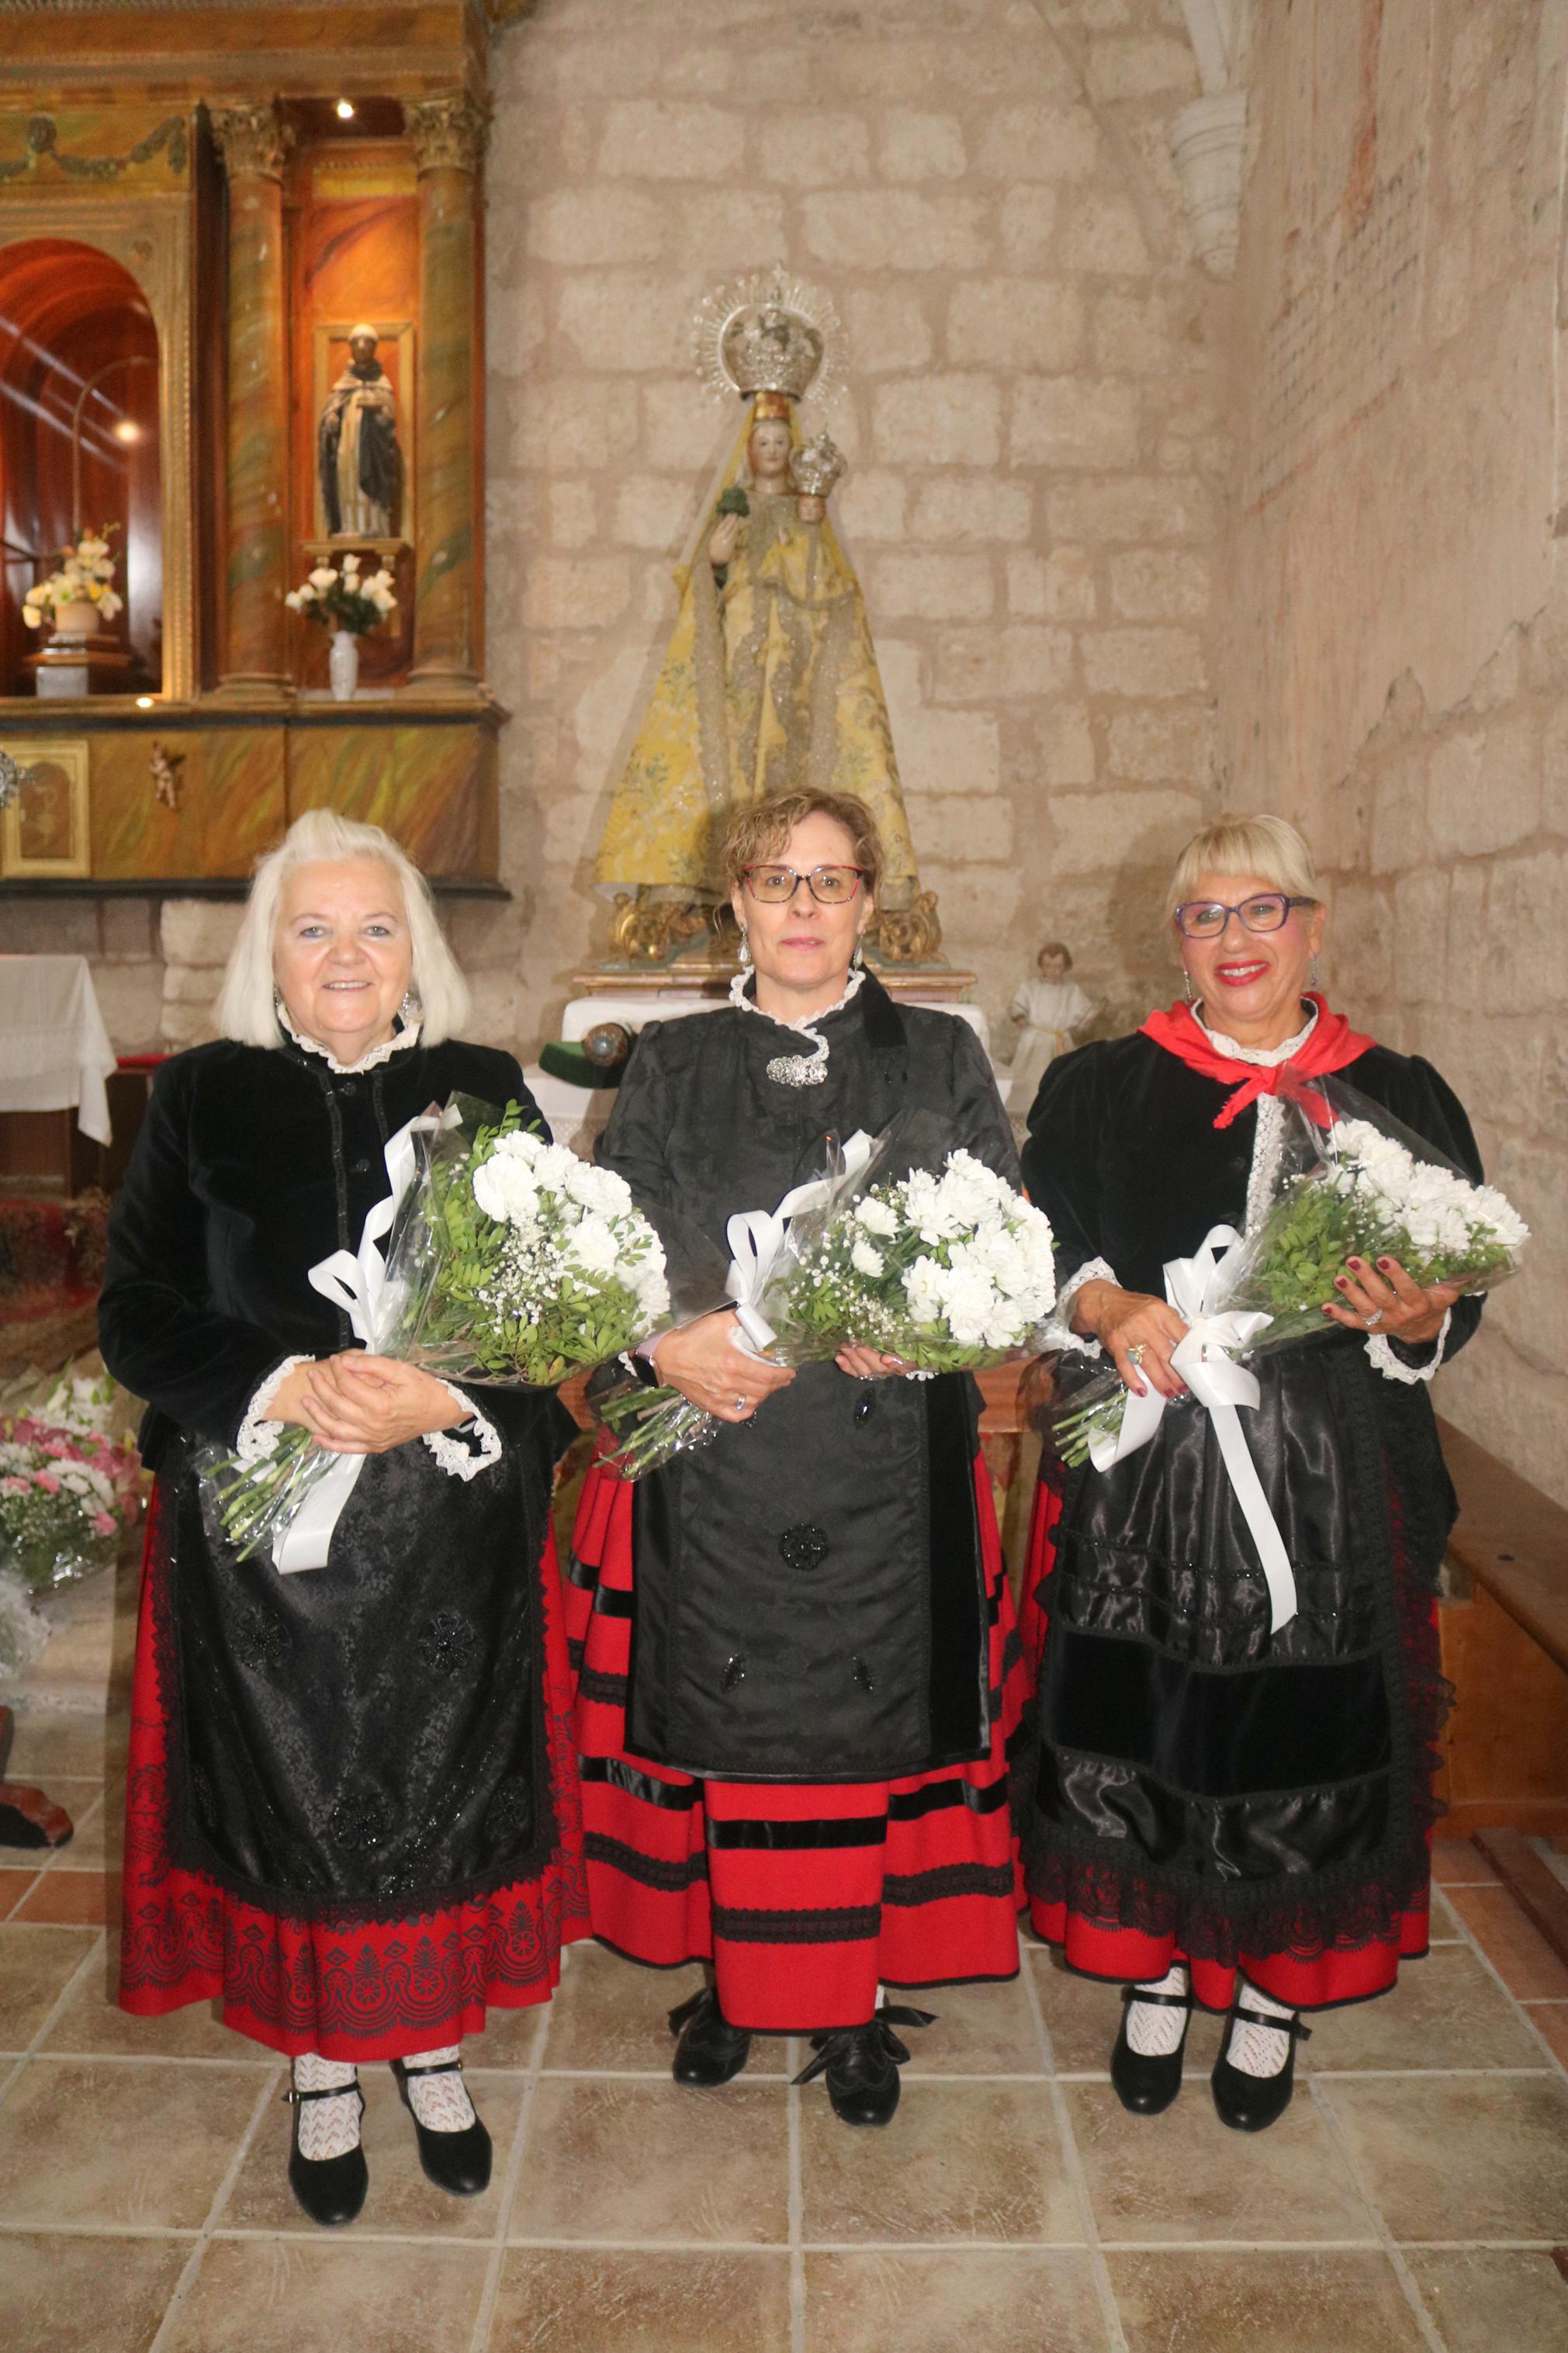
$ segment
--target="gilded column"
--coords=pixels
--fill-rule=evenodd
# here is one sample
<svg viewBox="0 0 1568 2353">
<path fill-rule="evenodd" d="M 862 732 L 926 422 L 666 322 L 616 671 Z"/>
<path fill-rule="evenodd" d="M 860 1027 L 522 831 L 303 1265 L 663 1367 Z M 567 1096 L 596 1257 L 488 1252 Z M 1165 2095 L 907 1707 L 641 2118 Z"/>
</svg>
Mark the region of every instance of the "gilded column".
<svg viewBox="0 0 1568 2353">
<path fill-rule="evenodd" d="M 229 185 L 227 282 L 226 593 L 221 691 L 246 699 L 281 700 L 289 692 L 283 596 L 288 587 L 288 389 L 285 261 L 282 215 L 282 177 L 293 134 L 273 101 L 216 110 L 212 121 Z"/>
<path fill-rule="evenodd" d="M 477 301 L 476 206 L 485 125 L 483 113 L 467 95 L 456 93 L 406 104 L 404 112 L 416 163 L 420 235 L 420 301 L 416 368 L 416 552 L 412 686 L 427 691 L 470 695 L 479 681 L 479 640 L 476 554 L 478 477 L 475 396 Z"/>
</svg>

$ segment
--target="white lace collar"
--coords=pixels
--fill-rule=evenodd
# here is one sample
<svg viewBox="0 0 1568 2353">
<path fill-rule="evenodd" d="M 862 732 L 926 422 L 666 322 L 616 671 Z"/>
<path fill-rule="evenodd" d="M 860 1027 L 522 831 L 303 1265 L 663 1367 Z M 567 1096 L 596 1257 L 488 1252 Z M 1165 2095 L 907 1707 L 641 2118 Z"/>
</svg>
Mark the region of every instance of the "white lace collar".
<svg viewBox="0 0 1568 2353">
<path fill-rule="evenodd" d="M 1244 1045 L 1214 1029 L 1204 1018 L 1200 1002 L 1194 1008 L 1194 1017 L 1215 1049 L 1235 1060 L 1260 1067 L 1278 1067 L 1297 1054 L 1313 1032 L 1319 1018 L 1318 1008 L 1314 1004 L 1305 1023 L 1296 1034 L 1279 1046 L 1265 1049 Z"/>
<path fill-rule="evenodd" d="M 417 1013 L 411 1014 L 389 1039 L 374 1048 L 354 1063 L 342 1063 L 324 1044 L 299 1029 L 290 1019 L 280 998 L 274 1007 L 280 1028 L 304 1050 L 324 1060 L 330 1071 L 335 1075 L 357 1075 L 382 1066 L 395 1053 L 418 1044 L 423 1022 Z"/>
<path fill-rule="evenodd" d="M 847 1006 L 861 988 L 865 976 L 863 966 L 851 965 L 843 992 L 832 1005 L 813 1015 L 790 1020 L 764 1011 L 746 991 L 751 974 L 746 969 L 737 973 L 729 987 L 730 1002 L 739 1009 L 756 1015 L 810 1041 L 815 1051 L 809 1056 L 775 1057 L 766 1065 L 768 1076 L 777 1082 L 798 1087 L 823 1083 L 829 1054 L 829 1043 L 817 1027 Z"/>
</svg>

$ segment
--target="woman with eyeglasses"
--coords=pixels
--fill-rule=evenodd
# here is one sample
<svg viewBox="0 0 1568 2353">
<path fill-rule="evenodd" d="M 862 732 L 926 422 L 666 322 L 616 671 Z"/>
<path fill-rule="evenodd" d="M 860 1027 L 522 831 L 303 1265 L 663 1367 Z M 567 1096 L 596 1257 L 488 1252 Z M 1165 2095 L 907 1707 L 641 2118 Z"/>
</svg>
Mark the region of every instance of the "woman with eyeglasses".
<svg viewBox="0 0 1568 2353">
<path fill-rule="evenodd" d="M 1163 1263 L 1196 1252 L 1215 1224 L 1252 1229 L 1267 1209 L 1283 1136 L 1282 1082 L 1333 1072 L 1476 1176 L 1480 1170 L 1465 1112 L 1433 1067 L 1359 1036 L 1309 985 L 1328 918 L 1307 842 L 1280 818 L 1223 820 L 1197 833 L 1179 858 L 1167 903 L 1187 997 L 1123 1039 L 1089 1044 L 1051 1064 L 1034 1106 L 1023 1160 L 1027 1187 L 1056 1229 L 1063 1338 L 1111 1362 L 1130 1389 L 1174 1399 L 1151 1441 L 1102 1473 L 1088 1465 L 1040 1488 L 1025 1606 L 1026 1648 L 1041 1650 L 1036 1736 L 1020 1790 L 1032 1923 L 1075 1970 L 1121 1983 L 1124 2011 L 1110 2064 L 1123 2105 L 1153 2116 L 1177 2097 L 1192 2005 L 1228 2014 L 1211 2089 L 1221 2120 L 1242 2131 L 1268 2127 L 1289 2103 L 1300 2013 L 1382 1993 L 1427 1945 L 1428 1842 L 1442 1702 L 1434 1595 L 1453 1507 L 1426 1385 L 1476 1327 L 1480 1303 L 1447 1286 L 1421 1290 L 1394 1261 L 1352 1262 L 1322 1333 L 1255 1360 L 1262 1400 L 1241 1425 L 1294 1573 L 1298 1610 L 1272 1634 L 1265 1577 L 1207 1413 L 1189 1399 L 1171 1355 L 1187 1328 L 1163 1294 Z"/>
<path fill-rule="evenodd" d="M 590 1472 L 577 1518 L 568 1600 L 581 1667 L 578 1725 L 593 1930 L 612 1947 L 655 1967 L 704 1961 L 709 1981 L 670 2016 L 678 2084 L 713 2088 L 742 2071 L 754 2034 L 810 2034 L 835 2112 L 849 2125 L 886 2125 L 899 2102 L 900 2026 L 931 2022 L 925 2012 L 884 2005 L 882 1990 L 1016 1974 L 1016 1899 L 1005 1745 L 1022 1711 L 1017 1641 L 976 1434 L 977 1391 L 966 1375 L 908 1380 L 899 1361 L 859 1346 L 793 1372 L 749 1354 L 730 1310 L 668 1330 L 651 1345 L 652 1377 L 679 1389 L 722 1424 L 713 1441 L 633 1485 L 605 1468 Z M 873 913 L 881 846 L 864 803 L 803 790 L 751 804 L 731 821 L 725 855 L 743 955 L 730 1008 L 642 1029 L 598 1153 L 651 1211 L 679 1211 L 721 1247 L 732 1214 L 766 1209 L 823 1169 L 828 1137 L 879 1133 L 904 1107 L 942 1114 L 954 1142 L 1016 1182 L 1011 1134 L 981 1044 L 961 1018 L 897 1005 L 860 961 L 860 939 Z"/>
</svg>

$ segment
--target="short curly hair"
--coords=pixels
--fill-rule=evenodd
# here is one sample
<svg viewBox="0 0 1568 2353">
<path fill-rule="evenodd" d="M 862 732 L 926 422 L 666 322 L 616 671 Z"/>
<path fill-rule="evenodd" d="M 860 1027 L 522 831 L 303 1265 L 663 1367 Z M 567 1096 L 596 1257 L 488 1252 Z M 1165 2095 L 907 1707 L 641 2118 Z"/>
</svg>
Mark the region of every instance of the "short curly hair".
<svg viewBox="0 0 1568 2353">
<path fill-rule="evenodd" d="M 722 869 L 731 890 L 740 888 L 746 869 L 778 855 L 796 828 L 813 815 L 821 814 L 838 823 L 852 839 L 855 863 L 863 871 L 868 896 L 874 897 L 882 873 L 884 859 L 882 845 L 870 807 L 856 796 L 801 788 L 767 797 L 738 807 L 729 820 L 722 849 Z"/>
</svg>

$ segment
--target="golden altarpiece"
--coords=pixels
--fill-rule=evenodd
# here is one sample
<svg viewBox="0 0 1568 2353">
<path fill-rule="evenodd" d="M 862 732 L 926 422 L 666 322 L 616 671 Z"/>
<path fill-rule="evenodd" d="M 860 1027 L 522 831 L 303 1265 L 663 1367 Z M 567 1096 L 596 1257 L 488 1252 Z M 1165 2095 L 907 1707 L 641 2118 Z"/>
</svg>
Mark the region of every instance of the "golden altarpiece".
<svg viewBox="0 0 1568 2353">
<path fill-rule="evenodd" d="M 295 814 L 322 804 L 388 825 L 441 887 L 497 890 L 496 738 L 504 715 L 482 686 L 482 269 L 480 186 L 489 35 L 520 0 L 428 0 L 392 10 L 371 0 L 36 6 L 0 7 L 0 745 L 28 767 L 32 797 L 0 828 L 0 892 L 235 890 Z M 328 686 L 328 634 L 284 604 L 310 571 L 351 551 L 390 575 L 397 601 L 385 623 L 361 639 L 358 691 L 337 701 Z M 95 610 L 28 607 L 84 531 L 107 541 L 114 593 Z"/>
</svg>

